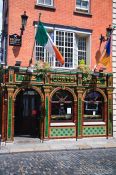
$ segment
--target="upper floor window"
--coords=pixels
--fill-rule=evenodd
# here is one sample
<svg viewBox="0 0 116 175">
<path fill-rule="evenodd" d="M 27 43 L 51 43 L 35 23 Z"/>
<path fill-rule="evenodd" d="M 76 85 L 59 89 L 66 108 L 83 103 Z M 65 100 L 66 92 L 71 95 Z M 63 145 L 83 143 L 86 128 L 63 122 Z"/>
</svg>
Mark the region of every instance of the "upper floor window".
<svg viewBox="0 0 116 175">
<path fill-rule="evenodd" d="M 80 11 L 78 12 L 84 12 L 82 13 L 86 12 L 84 13 L 89 13 L 89 0 L 76 0 L 76 10 Z"/>
<path fill-rule="evenodd" d="M 89 63 L 88 60 L 90 52 L 89 48 L 90 44 L 89 45 L 90 39 L 89 35 L 85 34 L 81 34 L 79 37 L 78 33 L 70 32 L 72 31 L 58 30 L 48 30 L 48 32 L 54 42 L 61 53 L 65 60 L 65 62 L 63 66 L 55 57 L 55 56 L 49 54 L 44 48 L 40 46 L 36 43 L 35 56 L 36 60 L 43 60 L 44 62 L 48 62 L 52 68 L 60 68 L 73 69 L 77 67 L 80 60 L 83 59 L 84 59 L 87 64 Z"/>
<path fill-rule="evenodd" d="M 37 4 L 49 6 L 53 6 L 53 0 L 37 0 Z"/>
</svg>

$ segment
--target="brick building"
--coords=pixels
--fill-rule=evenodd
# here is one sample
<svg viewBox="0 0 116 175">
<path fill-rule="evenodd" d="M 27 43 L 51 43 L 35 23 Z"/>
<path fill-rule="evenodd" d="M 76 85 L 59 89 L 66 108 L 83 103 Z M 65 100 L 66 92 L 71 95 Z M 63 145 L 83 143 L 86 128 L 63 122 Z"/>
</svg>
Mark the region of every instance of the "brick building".
<svg viewBox="0 0 116 175">
<path fill-rule="evenodd" d="M 2 38 L 3 56 L 3 61 L 5 64 L 1 70 L 1 112 L 1 131 L 3 140 L 12 141 L 15 136 L 26 135 L 40 137 L 41 139 L 48 138 L 80 138 L 94 136 L 102 136 L 107 137 L 112 136 L 112 93 L 113 89 L 112 84 L 112 65 L 102 73 L 98 67 L 97 72 L 87 71 L 85 72 L 78 68 L 79 63 L 84 60 L 85 64 L 90 66 L 92 71 L 101 57 L 105 42 L 100 45 L 100 41 L 99 38 L 101 34 L 106 35 L 106 29 L 112 22 L 112 0 L 107 0 L 103 1 L 99 0 L 63 0 L 33 0 L 23 1 L 3 0 L 3 34 Z M 49 54 L 46 50 L 35 42 L 35 36 L 40 12 L 41 14 L 41 20 L 47 31 L 62 54 L 65 60 L 65 64 L 61 65 L 54 56 Z M 49 70 L 41 69 L 35 69 L 34 66 L 37 60 L 40 65 L 40 60 L 49 63 L 50 69 Z M 21 16 L 24 14 L 27 19 L 27 22 L 25 26 L 21 26 Z M 18 38 L 17 42 L 14 38 Z"/>
</svg>

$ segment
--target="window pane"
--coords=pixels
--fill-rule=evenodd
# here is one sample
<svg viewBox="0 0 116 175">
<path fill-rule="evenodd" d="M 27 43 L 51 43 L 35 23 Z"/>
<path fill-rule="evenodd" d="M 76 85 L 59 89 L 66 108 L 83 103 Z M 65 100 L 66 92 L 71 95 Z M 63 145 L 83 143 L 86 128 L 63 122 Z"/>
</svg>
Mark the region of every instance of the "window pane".
<svg viewBox="0 0 116 175">
<path fill-rule="evenodd" d="M 83 60 L 84 58 L 86 64 L 86 38 L 80 37 L 78 40 L 78 64 L 82 58 Z"/>
<path fill-rule="evenodd" d="M 76 0 L 76 5 L 80 7 L 81 7 L 81 0 Z"/>
<path fill-rule="evenodd" d="M 82 7 L 87 8 L 88 8 L 88 2 L 84 1 L 82 3 Z"/>
<path fill-rule="evenodd" d="M 93 120 L 98 121 L 103 121 L 103 111 L 104 101 L 103 97 L 99 92 L 93 91 L 88 93 L 87 93 L 85 98 L 84 101 L 84 121 L 95 121 Z"/>
<path fill-rule="evenodd" d="M 60 31 L 56 31 L 56 44 L 59 50 L 64 57 L 65 59 L 65 64 L 62 66 L 56 59 L 56 67 L 65 67 L 69 68 L 73 67 L 73 34 L 72 32 Z"/>
<path fill-rule="evenodd" d="M 38 0 L 38 3 L 46 5 L 52 5 L 52 0 Z"/>
<path fill-rule="evenodd" d="M 73 118 L 73 102 L 74 100 L 72 94 L 68 91 L 62 90 L 57 91 L 54 95 L 53 94 L 51 105 L 51 119 L 52 123 L 54 121 L 65 121 L 63 120 L 67 121 L 66 120 L 70 121 L 71 120 L 72 122 Z"/>
<path fill-rule="evenodd" d="M 44 4 L 44 0 L 38 0 L 40 4 L 41 3 Z"/>
<path fill-rule="evenodd" d="M 51 0 L 45 0 L 45 2 L 47 5 L 51 5 L 52 4 Z"/>
<path fill-rule="evenodd" d="M 77 9 L 81 12 L 88 12 L 89 10 L 89 0 L 76 0 L 76 5 Z"/>
</svg>

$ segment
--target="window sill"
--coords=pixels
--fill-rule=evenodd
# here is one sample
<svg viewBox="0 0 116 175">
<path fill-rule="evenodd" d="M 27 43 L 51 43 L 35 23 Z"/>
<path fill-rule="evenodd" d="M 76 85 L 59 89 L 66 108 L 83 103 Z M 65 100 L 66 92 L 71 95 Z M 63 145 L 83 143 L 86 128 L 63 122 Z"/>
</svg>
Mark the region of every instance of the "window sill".
<svg viewBox="0 0 116 175">
<path fill-rule="evenodd" d="M 82 16 L 87 17 L 92 17 L 92 14 L 83 12 L 80 12 L 76 10 L 76 11 L 73 12 L 74 15 Z"/>
<path fill-rule="evenodd" d="M 84 124 L 83 122 L 84 126 L 89 125 L 105 125 L 105 122 L 84 122 Z"/>
<path fill-rule="evenodd" d="M 50 126 L 75 126 L 75 123 L 71 122 L 67 123 L 50 123 Z"/>
<path fill-rule="evenodd" d="M 36 10 L 38 8 L 49 10 L 55 11 L 57 9 L 53 6 L 49 6 L 40 4 L 36 4 L 35 6 Z"/>
</svg>

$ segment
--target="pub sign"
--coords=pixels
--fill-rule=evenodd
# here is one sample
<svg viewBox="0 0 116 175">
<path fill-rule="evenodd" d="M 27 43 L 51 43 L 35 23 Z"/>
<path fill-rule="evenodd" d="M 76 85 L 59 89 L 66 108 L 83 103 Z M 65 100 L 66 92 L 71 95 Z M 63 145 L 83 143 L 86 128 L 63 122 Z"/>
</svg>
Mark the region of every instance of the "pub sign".
<svg viewBox="0 0 116 175">
<path fill-rule="evenodd" d="M 22 37 L 16 34 L 12 34 L 14 35 L 9 35 L 9 45 L 12 46 L 21 46 L 22 41 Z"/>
</svg>

